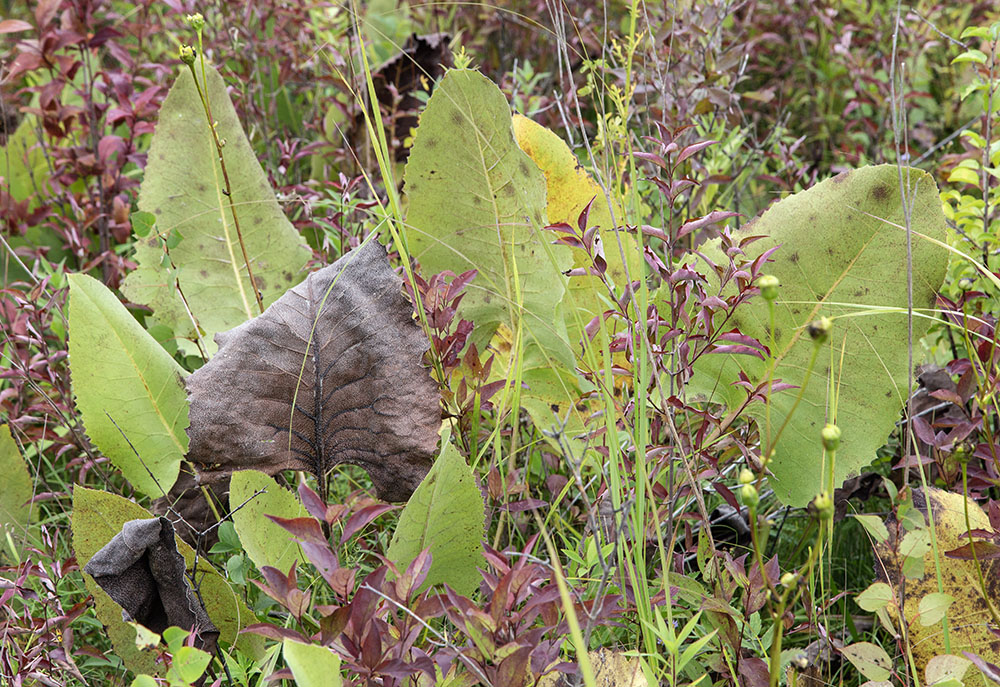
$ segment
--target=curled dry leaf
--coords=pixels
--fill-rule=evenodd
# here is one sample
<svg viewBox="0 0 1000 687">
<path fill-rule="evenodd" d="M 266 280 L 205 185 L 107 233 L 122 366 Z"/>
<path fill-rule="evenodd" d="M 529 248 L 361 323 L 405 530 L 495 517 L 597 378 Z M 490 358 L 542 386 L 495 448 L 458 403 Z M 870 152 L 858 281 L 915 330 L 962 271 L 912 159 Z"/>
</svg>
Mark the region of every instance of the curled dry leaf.
<svg viewBox="0 0 1000 687">
<path fill-rule="evenodd" d="M 183 475 L 170 495 L 175 509 L 197 528 L 207 524 L 208 509 L 201 491 L 190 492 L 195 483 L 220 491 L 235 470 L 254 469 L 273 475 L 285 469 L 308 470 L 318 478 L 322 495 L 328 470 L 341 463 L 358 464 L 368 472 L 380 498 L 391 501 L 407 500 L 429 469 L 437 446 L 440 418 L 438 388 L 420 361 L 429 345 L 401 291 L 401 279 L 391 270 L 384 248 L 374 240 L 311 275 L 280 298 L 261 315 L 216 337 L 220 352 L 186 380 L 191 406 L 189 462 L 197 468 L 197 476 Z"/>
<path fill-rule="evenodd" d="M 185 578 L 185 558 L 178 552 L 172 524 L 163 517 L 127 521 L 116 535 L 87 562 L 84 569 L 113 600 L 122 607 L 124 619 L 137 622 L 158 633 L 171 626 L 194 630 L 196 647 L 214 653 L 220 633 Z"/>
</svg>

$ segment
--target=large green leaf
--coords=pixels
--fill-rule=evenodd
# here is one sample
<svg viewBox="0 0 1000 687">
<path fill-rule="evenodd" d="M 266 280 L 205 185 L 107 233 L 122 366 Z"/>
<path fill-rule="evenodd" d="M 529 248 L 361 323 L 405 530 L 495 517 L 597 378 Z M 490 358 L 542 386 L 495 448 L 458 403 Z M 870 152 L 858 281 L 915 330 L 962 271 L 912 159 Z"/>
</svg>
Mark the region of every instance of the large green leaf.
<svg viewBox="0 0 1000 687">
<path fill-rule="evenodd" d="M 11 526 L 16 534 L 24 533 L 31 520 L 31 508 L 28 503 L 34 494 L 32 478 L 11 433 L 9 425 L 3 423 L 0 427 L 0 472 L 3 476 L 3 486 L 0 490 L 0 532 L 6 526 Z"/>
<path fill-rule="evenodd" d="M 776 304 L 774 377 L 801 387 L 814 346 L 805 327 L 822 315 L 835 320 L 829 343 L 822 349 L 799 404 L 781 436 L 769 468 L 773 474 L 772 485 L 782 502 L 802 507 L 822 488 L 825 473 L 820 432 L 828 418 L 831 365 L 838 397 L 836 422 L 843 434 L 836 456 L 833 488 L 871 462 L 893 428 L 908 392 L 906 238 L 897 167 L 885 165 L 846 172 L 778 202 L 744 230 L 743 234 L 766 236 L 746 248 L 751 258 L 775 246 L 781 246 L 763 270 L 781 279 L 780 295 Z M 732 386 L 742 369 L 754 384 L 767 379 L 766 363 L 747 355 L 708 355 L 697 366 L 694 388 L 715 391 L 713 398 L 735 408 L 747 398 L 743 389 Z M 932 308 L 946 268 L 947 251 L 915 235 L 913 239 L 913 308 Z M 919 170 L 904 171 L 912 197 L 912 230 L 944 242 L 945 222 L 933 177 Z M 735 319 L 725 324 L 768 344 L 768 312 L 765 300 L 756 298 L 738 308 Z M 769 409 L 773 435 L 792 412 L 798 390 L 774 393 Z M 765 433 L 765 406 L 755 402 L 748 409 Z M 914 337 L 923 336 L 933 318 L 915 315 Z M 705 253 L 718 263 L 726 264 L 717 247 Z"/>
<path fill-rule="evenodd" d="M 386 556 L 402 571 L 425 549 L 429 547 L 432 557 L 432 565 L 422 588 L 438 583 L 446 583 L 461 594 L 469 594 L 475 589 L 480 578 L 476 567 L 483 564 L 482 543 L 484 532 L 484 504 L 472 470 L 450 442 L 446 442 L 441 454 L 430 471 L 412 496 L 401 514 Z"/>
<path fill-rule="evenodd" d="M 525 348 L 530 350 L 525 366 L 542 366 L 556 361 L 572 370 L 572 353 L 566 338 L 565 326 L 557 311 L 567 285 L 562 273 L 572 267 L 572 258 L 566 247 L 550 245 L 555 236 L 540 233 L 546 222 L 545 180 L 541 172 L 514 141 L 509 104 L 495 84 L 474 70 L 450 70 L 431 97 L 421 118 L 405 171 L 405 187 L 409 200 L 407 219 L 409 249 L 427 275 L 447 270 L 457 273 L 471 269 L 479 270 L 460 306 L 460 315 L 476 323 L 473 339 L 481 351 L 501 323 L 516 332 L 523 322 Z"/>
<path fill-rule="evenodd" d="M 76 405 L 81 414 L 88 436 L 138 490 L 153 497 L 163 496 L 172 486 L 177 478 L 180 462 L 187 450 L 188 404 L 182 378 L 186 373 L 131 315 L 110 290 L 98 281 L 84 274 L 70 274 L 69 321 L 70 327 L 69 358 Z"/>
<path fill-rule="evenodd" d="M 340 668 L 341 662 L 339 656 L 326 646 L 306 644 L 285 638 L 283 642 L 283 653 L 285 660 L 292 672 L 297 687 L 339 687 L 343 684 Z"/>
<path fill-rule="evenodd" d="M 264 516 L 272 515 L 284 518 L 303 517 L 307 515 L 299 500 L 289 491 L 280 486 L 268 475 L 255 469 L 234 472 L 230 483 L 229 504 L 234 525 L 247 554 L 258 568 L 267 565 L 287 572 L 294 561 L 303 562 L 299 546 L 290 533 Z"/>
<path fill-rule="evenodd" d="M 93 555 L 113 538 L 127 521 L 155 517 L 145 509 L 129 500 L 117 495 L 76 485 L 73 491 L 72 531 L 74 549 L 81 569 L 89 562 Z M 199 589 L 201 599 L 209 616 L 220 631 L 219 642 L 231 644 L 235 642 L 240 649 L 255 655 L 261 654 L 262 642 L 260 637 L 240 633 L 241 629 L 257 620 L 242 601 L 238 600 L 228 583 L 202 556 L 197 558 L 196 579 L 200 580 Z M 122 609 L 100 587 L 90 575 L 84 574 L 84 580 L 88 590 L 94 597 L 98 617 L 106 627 L 116 654 L 134 673 L 159 673 L 154 656 L 136 648 L 134 627 L 122 620 Z M 177 536 L 177 547 L 187 564 L 189 572 L 193 569 L 196 557 L 193 549 Z"/>
<path fill-rule="evenodd" d="M 140 267 L 126 278 L 122 289 L 133 301 L 151 306 L 159 323 L 167 325 L 182 339 L 195 339 L 195 329 L 176 288 L 175 275 L 192 314 L 204 332 L 203 344 L 210 353 L 214 352 L 213 334 L 233 328 L 260 313 L 250 283 L 225 189 L 222 172 L 205 113 L 189 69 L 183 69 L 164 102 L 152 141 L 139 198 L 139 209 L 155 214 L 158 233 L 136 241 L 136 260 Z M 210 103 L 219 138 L 226 140 L 223 150 L 246 252 L 265 307 L 306 276 L 302 270 L 311 254 L 283 213 L 263 171 L 244 134 L 221 77 L 213 68 L 207 68 L 207 84 L 203 89 Z M 169 251 L 176 273 L 163 266 L 162 238 L 178 232 L 184 238 Z"/>
</svg>

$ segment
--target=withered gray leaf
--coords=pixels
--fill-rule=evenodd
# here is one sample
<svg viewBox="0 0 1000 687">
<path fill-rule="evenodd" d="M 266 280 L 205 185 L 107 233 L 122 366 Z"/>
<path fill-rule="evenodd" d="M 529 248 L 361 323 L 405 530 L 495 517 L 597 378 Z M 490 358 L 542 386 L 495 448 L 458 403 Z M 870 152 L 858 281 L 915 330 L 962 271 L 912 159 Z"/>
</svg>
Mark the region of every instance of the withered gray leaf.
<svg viewBox="0 0 1000 687">
<path fill-rule="evenodd" d="M 172 524 L 165 517 L 127 521 L 121 531 L 93 556 L 84 568 L 114 601 L 122 607 L 124 619 L 138 622 L 159 634 L 171 625 L 195 631 L 195 646 L 215 654 L 219 632 L 185 578 L 185 560 L 177 549 Z"/>
<path fill-rule="evenodd" d="M 308 469 L 324 484 L 326 473 L 337 464 L 353 463 L 367 470 L 380 497 L 392 501 L 406 500 L 428 471 L 437 445 L 440 416 L 438 390 L 421 360 L 430 343 L 412 317 L 412 307 L 402 295 L 400 278 L 391 270 L 384 248 L 374 240 L 312 274 L 254 319 L 215 337 L 220 349 L 213 359 L 186 379 L 190 402 L 189 461 L 196 466 L 200 485 L 218 486 L 236 470 L 254 468 L 272 475 L 286 469 Z"/>
</svg>

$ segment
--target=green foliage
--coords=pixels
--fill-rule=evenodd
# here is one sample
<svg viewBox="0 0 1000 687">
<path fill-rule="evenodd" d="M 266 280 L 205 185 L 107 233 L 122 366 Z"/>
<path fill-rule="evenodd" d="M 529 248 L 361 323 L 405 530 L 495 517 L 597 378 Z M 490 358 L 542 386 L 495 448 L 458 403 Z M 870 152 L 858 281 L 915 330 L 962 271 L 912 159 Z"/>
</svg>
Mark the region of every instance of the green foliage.
<svg viewBox="0 0 1000 687">
<path fill-rule="evenodd" d="M 0 533 L 7 525 L 20 535 L 31 522 L 32 510 L 29 502 L 34 493 L 32 478 L 11 433 L 9 425 L 4 424 L 0 426 L 0 472 L 3 476 L 3 487 L 0 491 Z"/>
<path fill-rule="evenodd" d="M 296 560 L 302 564 L 303 560 L 299 546 L 288 532 L 264 516 L 271 515 L 283 518 L 305 517 L 306 513 L 300 502 L 292 493 L 280 486 L 267 474 L 254 470 L 243 470 L 234 473 L 230 482 L 229 505 L 236 531 L 246 553 L 259 569 L 266 565 L 286 572 Z"/>
<path fill-rule="evenodd" d="M 75 400 L 88 435 L 97 446 L 138 490 L 153 497 L 163 496 L 177 479 L 180 462 L 187 450 L 188 403 L 182 379 L 186 373 L 146 331 L 103 284 L 85 274 L 71 274 L 69 278 L 70 287 L 69 308 L 70 337 L 69 352 Z"/>
<path fill-rule="evenodd" d="M 189 70 L 183 70 L 178 77 L 160 111 L 139 196 L 139 209 L 154 214 L 158 233 L 136 241 L 136 260 L 140 267 L 128 275 L 122 289 L 131 300 L 152 307 L 157 322 L 171 328 L 187 352 L 194 352 L 194 347 L 186 341 L 198 338 L 209 355 L 215 350 L 213 334 L 233 328 L 259 313 L 250 283 L 214 142 L 195 83 Z M 207 83 L 201 86 L 210 103 L 218 135 L 225 143 L 223 149 L 245 250 L 265 307 L 304 277 L 303 268 L 311 254 L 284 215 L 240 125 L 240 121 L 227 94 L 225 82 L 213 68 L 207 66 Z M 169 250 L 169 258 L 165 257 L 164 242 Z M 196 331 L 192 317 L 201 329 Z"/>
<path fill-rule="evenodd" d="M 77 560 L 82 569 L 97 552 L 120 531 L 123 524 L 131 520 L 154 517 L 147 510 L 121 496 L 77 485 L 73 491 L 72 534 Z M 254 621 L 254 616 L 242 601 L 238 600 L 227 582 L 204 558 L 199 557 L 195 574 L 200 583 L 200 595 L 210 618 L 220 630 L 220 643 L 234 644 L 248 653 L 259 654 L 261 647 L 260 637 L 238 633 L 242 628 Z M 158 670 L 152 654 L 137 648 L 135 628 L 123 621 L 121 608 L 103 591 L 89 575 L 84 575 L 87 589 L 94 598 L 98 617 L 106 627 L 116 653 L 131 671 L 155 674 Z M 195 561 L 195 550 L 178 538 L 177 545 L 191 572 Z"/>
<path fill-rule="evenodd" d="M 450 442 L 445 442 L 442 452 L 427 475 L 412 496 L 401 514 L 386 556 L 395 563 L 401 572 L 425 549 L 429 548 L 432 556 L 432 565 L 422 588 L 444 582 L 461 594 L 469 594 L 477 587 L 480 577 L 476 567 L 483 565 L 482 544 L 484 533 L 484 504 L 473 473 L 462 457 Z"/>
<path fill-rule="evenodd" d="M 47 163 L 35 129 L 36 121 L 34 117 L 25 117 L 0 151 L 0 177 L 3 177 L 7 185 L 6 189 L 14 200 L 19 201 L 32 198 L 35 204 L 41 196 L 35 192 L 39 186 L 45 183 L 48 177 Z"/>
<path fill-rule="evenodd" d="M 556 315 L 566 289 L 563 273 L 573 265 L 568 249 L 549 245 L 551 239 L 540 234 L 546 222 L 545 182 L 541 172 L 514 142 L 509 105 L 500 90 L 488 79 L 474 70 L 450 70 L 433 93 L 421 118 L 404 176 L 409 205 L 407 220 L 409 250 L 428 275 L 448 269 L 456 273 L 475 268 L 479 272 L 461 305 L 460 314 L 477 325 L 472 337 L 481 351 L 501 323 L 514 332 L 524 325 L 525 367 L 553 364 L 572 367 L 572 356 L 562 319 Z"/>
<path fill-rule="evenodd" d="M 340 671 L 340 659 L 332 650 L 325 646 L 306 644 L 290 639 L 283 639 L 283 655 L 295 679 L 295 684 L 299 687 L 340 687 L 343 683 Z"/>
<path fill-rule="evenodd" d="M 750 257 L 780 245 L 766 271 L 781 279 L 780 297 L 775 304 L 773 374 L 767 361 L 747 355 L 709 355 L 697 367 L 696 387 L 736 409 L 746 400 L 746 391 L 731 384 L 742 370 L 754 385 L 767 382 L 768 376 L 805 389 L 787 390 L 772 394 L 768 406 L 757 402 L 746 408 L 761 428 L 762 444 L 768 445 L 787 421 L 768 466 L 774 476 L 770 483 L 780 499 L 789 505 L 804 506 L 818 493 L 828 473 L 820 443 L 820 433 L 827 422 L 838 424 L 843 434 L 833 470 L 833 488 L 871 462 L 893 428 L 907 396 L 907 316 L 906 238 L 897 167 L 888 165 L 850 171 L 776 203 L 747 230 L 766 237 L 746 247 Z M 947 261 L 946 251 L 921 237 L 944 241 L 945 224 L 932 176 L 912 168 L 902 176 L 909 181 L 908 202 L 912 202 L 913 256 L 913 303 L 916 310 L 932 307 Z M 770 345 L 768 304 L 761 298 L 741 306 L 726 325 Z M 813 372 L 807 376 L 815 350 L 805 327 L 822 316 L 835 321 L 828 343 L 818 353 Z M 914 341 L 928 330 L 929 317 L 914 314 Z M 705 253 L 719 264 L 726 264 L 717 247 Z"/>
</svg>

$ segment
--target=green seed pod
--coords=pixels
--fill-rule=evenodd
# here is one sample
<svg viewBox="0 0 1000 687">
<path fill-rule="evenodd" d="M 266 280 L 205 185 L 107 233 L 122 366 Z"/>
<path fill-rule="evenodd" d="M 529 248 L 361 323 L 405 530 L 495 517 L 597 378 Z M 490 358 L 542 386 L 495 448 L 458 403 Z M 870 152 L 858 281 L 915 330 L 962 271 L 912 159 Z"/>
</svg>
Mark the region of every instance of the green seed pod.
<svg viewBox="0 0 1000 687">
<path fill-rule="evenodd" d="M 747 483 L 742 486 L 740 491 L 742 500 L 744 504 L 753 509 L 759 502 L 759 495 L 756 488 L 753 484 Z"/>
<path fill-rule="evenodd" d="M 791 572 L 786 572 L 781 576 L 780 580 L 780 584 L 787 587 L 793 585 L 797 580 L 797 575 Z"/>
<path fill-rule="evenodd" d="M 205 24 L 203 16 L 201 13 L 192 14 L 186 15 L 186 21 L 196 32 L 201 32 Z"/>
<path fill-rule="evenodd" d="M 753 482 L 755 478 L 753 472 L 746 468 L 744 468 L 739 472 L 738 480 L 741 485 L 749 484 Z"/>
<path fill-rule="evenodd" d="M 823 445 L 826 451 L 831 452 L 836 451 L 839 446 L 841 435 L 841 431 L 838 426 L 831 424 L 827 424 L 821 431 L 821 436 Z"/>
<path fill-rule="evenodd" d="M 195 63 L 197 53 L 196 49 L 189 45 L 181 45 L 179 51 L 180 60 L 185 64 L 191 66 Z"/>
<path fill-rule="evenodd" d="M 766 301 L 771 302 L 775 301 L 778 296 L 778 290 L 780 286 L 780 281 L 775 275 L 763 275 L 758 280 L 757 284 L 760 290 L 761 295 Z"/>
<path fill-rule="evenodd" d="M 963 441 L 954 446 L 952 454 L 954 458 L 960 465 L 964 465 L 968 463 L 974 452 L 974 447 L 968 442 Z"/>
<path fill-rule="evenodd" d="M 823 344 L 828 340 L 833 322 L 829 317 L 823 317 L 811 323 L 807 327 L 807 332 L 816 344 Z"/>
<path fill-rule="evenodd" d="M 810 509 L 821 521 L 828 521 L 833 518 L 835 509 L 833 501 L 828 492 L 824 491 L 818 494 L 813 500 L 810 505 Z"/>
<path fill-rule="evenodd" d="M 958 288 L 962 291 L 965 292 L 972 290 L 974 286 L 974 281 L 970 278 L 964 277 L 959 279 L 957 283 Z"/>
</svg>

